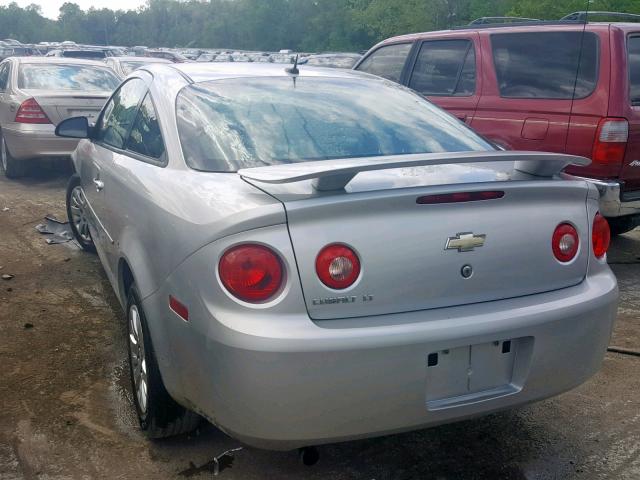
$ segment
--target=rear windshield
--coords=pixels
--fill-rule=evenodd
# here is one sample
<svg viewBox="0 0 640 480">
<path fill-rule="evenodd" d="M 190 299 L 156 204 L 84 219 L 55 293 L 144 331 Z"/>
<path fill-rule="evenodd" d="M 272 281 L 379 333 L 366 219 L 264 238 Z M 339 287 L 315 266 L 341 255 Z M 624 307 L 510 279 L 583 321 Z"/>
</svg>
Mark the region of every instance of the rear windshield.
<svg viewBox="0 0 640 480">
<path fill-rule="evenodd" d="M 595 88 L 598 74 L 598 37 L 590 32 L 576 32 L 551 32 L 492 34 L 491 39 L 495 67 L 501 96 L 508 98 L 533 98 L 562 99 L 583 98 L 591 94 Z M 578 61 L 581 66 L 578 73 Z"/>
<path fill-rule="evenodd" d="M 61 90 L 104 91 L 112 91 L 119 85 L 119 79 L 109 69 L 85 65 L 41 64 L 21 64 L 18 73 L 18 88 L 25 89 Z"/>
<path fill-rule="evenodd" d="M 349 78 L 303 77 L 271 77 L 222 80 L 189 85 L 182 90 L 177 99 L 178 130 L 185 159 L 190 168 L 207 171 L 234 171 L 241 168 L 314 160 L 419 153 L 493 150 L 490 145 L 454 118 L 405 88 L 380 80 Z"/>
<path fill-rule="evenodd" d="M 628 44 L 628 62 L 630 86 L 630 99 L 633 106 L 640 106 L 640 36 L 629 37 Z"/>
</svg>

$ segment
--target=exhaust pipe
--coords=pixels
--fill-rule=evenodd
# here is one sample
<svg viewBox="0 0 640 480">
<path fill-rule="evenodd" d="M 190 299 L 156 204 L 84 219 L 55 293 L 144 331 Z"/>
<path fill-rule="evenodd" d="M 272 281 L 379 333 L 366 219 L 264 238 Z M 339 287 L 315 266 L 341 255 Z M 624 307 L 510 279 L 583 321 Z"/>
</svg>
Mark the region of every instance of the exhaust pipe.
<svg viewBox="0 0 640 480">
<path fill-rule="evenodd" d="M 309 467 L 315 465 L 319 460 L 319 450 L 315 447 L 311 446 L 309 447 L 303 447 L 298 450 L 298 455 L 300 460 L 302 464 Z"/>
</svg>

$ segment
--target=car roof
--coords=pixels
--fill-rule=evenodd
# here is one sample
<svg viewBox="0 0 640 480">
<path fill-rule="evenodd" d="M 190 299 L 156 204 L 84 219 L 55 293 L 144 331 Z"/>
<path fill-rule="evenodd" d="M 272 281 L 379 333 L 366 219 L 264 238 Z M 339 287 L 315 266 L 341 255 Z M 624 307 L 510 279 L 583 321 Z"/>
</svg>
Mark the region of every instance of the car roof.
<svg viewBox="0 0 640 480">
<path fill-rule="evenodd" d="M 461 34 L 472 32 L 482 32 L 487 31 L 492 33 L 501 32 L 520 33 L 542 31 L 573 31 L 577 30 L 581 31 L 585 28 L 585 24 L 576 22 L 556 23 L 539 23 L 533 22 L 530 24 L 519 23 L 518 25 L 475 25 L 446 30 L 412 33 L 388 38 L 375 45 L 376 47 L 388 44 L 412 42 L 418 40 L 451 35 L 459 36 Z M 619 23 L 591 22 L 586 25 L 586 31 L 608 30 L 611 27 L 629 28 L 634 27 L 640 30 L 640 24 L 636 23 Z"/>
<path fill-rule="evenodd" d="M 73 64 L 86 65 L 99 66 L 108 68 L 104 62 L 100 61 L 81 59 L 70 57 L 36 57 L 32 56 L 22 57 L 17 56 L 15 57 L 10 57 L 10 59 L 19 63 L 24 64 Z"/>
<path fill-rule="evenodd" d="M 196 83 L 227 78 L 248 77 L 281 77 L 291 75 L 284 70 L 293 66 L 286 64 L 258 63 L 232 62 L 209 63 L 199 62 L 192 63 L 151 65 L 144 68 L 154 72 L 170 68 L 178 71 L 190 81 Z M 379 78 L 361 72 L 348 70 L 298 65 L 299 77 L 354 78 Z"/>
</svg>

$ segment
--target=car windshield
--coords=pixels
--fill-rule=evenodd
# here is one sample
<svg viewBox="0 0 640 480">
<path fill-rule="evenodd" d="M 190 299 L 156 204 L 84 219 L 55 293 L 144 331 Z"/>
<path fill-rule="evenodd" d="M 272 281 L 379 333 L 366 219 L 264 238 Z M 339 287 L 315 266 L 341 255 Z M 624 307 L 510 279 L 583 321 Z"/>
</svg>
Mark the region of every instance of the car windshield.
<svg viewBox="0 0 640 480">
<path fill-rule="evenodd" d="M 385 81 L 353 78 L 285 77 L 272 77 L 211 81 L 187 86 L 180 93 L 177 100 L 178 130 L 185 159 L 191 168 L 207 171 L 234 171 L 243 168 L 314 160 L 453 151 L 486 151 L 494 148 L 454 118 L 420 97 L 399 86 Z"/>
<path fill-rule="evenodd" d="M 22 64 L 19 69 L 18 76 L 18 88 L 23 89 L 97 91 L 110 91 L 115 89 L 119 83 L 118 78 L 109 69 L 89 65 L 55 64 L 46 64 Z"/>
</svg>

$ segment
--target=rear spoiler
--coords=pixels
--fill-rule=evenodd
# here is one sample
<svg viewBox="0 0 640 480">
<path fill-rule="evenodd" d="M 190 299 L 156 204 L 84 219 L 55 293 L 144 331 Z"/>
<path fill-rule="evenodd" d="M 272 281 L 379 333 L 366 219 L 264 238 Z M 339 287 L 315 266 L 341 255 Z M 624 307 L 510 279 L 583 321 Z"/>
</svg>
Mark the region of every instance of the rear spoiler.
<svg viewBox="0 0 640 480">
<path fill-rule="evenodd" d="M 237 172 L 241 177 L 259 182 L 271 184 L 283 184 L 313 179 L 313 185 L 317 190 L 326 191 L 343 189 L 358 173 L 367 171 L 435 165 L 501 162 L 515 162 L 514 169 L 534 176 L 552 177 L 569 165 L 585 166 L 591 163 L 590 159 L 579 156 L 539 152 L 485 151 L 481 152 L 454 152 L 400 155 L 341 159 L 314 161 L 241 169 Z"/>
</svg>

